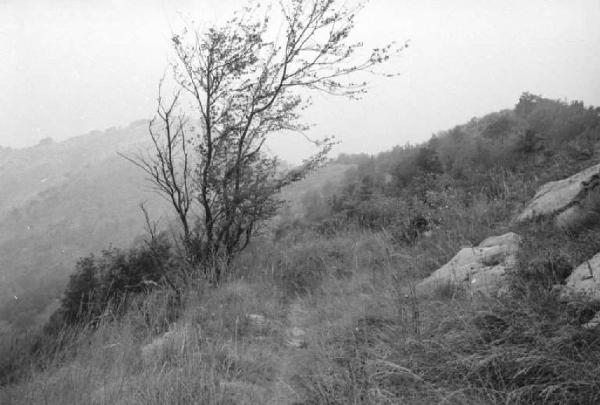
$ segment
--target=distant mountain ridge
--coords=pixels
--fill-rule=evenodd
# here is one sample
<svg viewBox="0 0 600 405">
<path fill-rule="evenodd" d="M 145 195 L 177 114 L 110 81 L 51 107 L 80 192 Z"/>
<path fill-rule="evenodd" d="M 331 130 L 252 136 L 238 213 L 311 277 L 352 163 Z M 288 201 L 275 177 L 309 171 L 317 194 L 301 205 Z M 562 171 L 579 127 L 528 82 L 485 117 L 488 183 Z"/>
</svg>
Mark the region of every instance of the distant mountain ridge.
<svg viewBox="0 0 600 405">
<path fill-rule="evenodd" d="M 169 204 L 152 190 L 144 172 L 118 154 L 131 155 L 150 146 L 147 120 L 140 120 L 122 128 L 110 128 L 104 131 L 96 131 L 60 142 L 54 142 L 48 139 L 35 146 L 22 149 L 0 149 L 0 222 L 0 334 L 9 327 L 25 328 L 43 323 L 58 306 L 58 300 L 78 259 L 93 253 L 97 254 L 110 246 L 127 247 L 144 232 L 144 218 L 139 206 L 143 201 L 153 220 L 159 220 L 161 226 L 166 226 L 171 213 Z M 290 203 L 281 215 L 299 215 L 302 210 L 301 200 L 312 191 L 322 188 L 326 182 L 340 183 L 346 170 L 354 165 L 331 164 L 283 191 L 281 197 Z M 293 166 L 281 161 L 281 170 L 287 170 Z"/>
<path fill-rule="evenodd" d="M 155 193 L 151 192 L 142 172 L 117 153 L 132 153 L 146 146 L 148 122 L 141 120 L 123 128 L 111 128 L 104 131 L 96 131 L 61 142 L 44 142 L 33 147 L 21 149 L 3 149 L 0 153 L 0 263 L 0 320 L 25 326 L 32 322 L 40 311 L 59 294 L 78 257 L 106 248 L 111 244 L 117 246 L 128 245 L 135 237 L 143 232 L 143 217 L 139 208 L 139 202 L 145 202 L 153 215 L 157 217 L 163 214 L 165 205 Z"/>
<path fill-rule="evenodd" d="M 65 181 L 71 173 L 92 165 L 114 155 L 119 150 L 129 150 L 144 143 L 146 135 L 148 122 L 144 120 L 139 120 L 124 128 L 110 128 L 104 131 L 95 131 L 60 142 L 42 142 L 32 147 L 18 149 L 6 148 L 0 149 L 0 189 L 13 191 L 9 193 L 3 193 L 0 199 L 0 217 L 6 214 L 6 210 L 18 207 L 44 190 L 51 188 Z"/>
</svg>

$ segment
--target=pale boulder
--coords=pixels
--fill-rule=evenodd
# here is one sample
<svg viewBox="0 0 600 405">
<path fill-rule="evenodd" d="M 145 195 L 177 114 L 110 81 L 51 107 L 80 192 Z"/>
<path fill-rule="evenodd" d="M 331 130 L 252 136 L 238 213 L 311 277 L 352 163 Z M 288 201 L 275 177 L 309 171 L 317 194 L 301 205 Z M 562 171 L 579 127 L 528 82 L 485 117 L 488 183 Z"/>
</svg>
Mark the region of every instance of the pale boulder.
<svg viewBox="0 0 600 405">
<path fill-rule="evenodd" d="M 592 329 L 596 329 L 599 325 L 600 327 L 600 313 L 597 313 L 590 321 L 583 325 L 582 325 L 584 329 L 588 329 L 588 330 Z"/>
<path fill-rule="evenodd" d="M 517 262 L 516 257 L 522 237 L 514 233 L 510 232 L 500 236 L 491 237 L 485 240 L 478 246 L 461 249 L 455 257 L 416 286 L 417 294 L 429 294 L 438 288 L 450 285 L 463 287 L 472 292 L 480 292 L 486 295 L 495 295 L 504 284 L 506 273 L 515 267 Z"/>
<path fill-rule="evenodd" d="M 257 328 L 264 328 L 267 324 L 267 320 L 263 315 L 255 314 L 248 314 L 247 317 L 249 323 Z"/>
<path fill-rule="evenodd" d="M 555 224 L 562 229 L 570 230 L 580 226 L 590 219 L 589 214 L 597 207 L 589 207 L 590 204 L 595 205 L 593 196 L 600 191 L 600 164 L 584 170 L 568 178 L 544 184 L 517 218 L 517 222 L 523 222 L 541 217 L 550 217 L 555 216 Z"/>
<path fill-rule="evenodd" d="M 563 291 L 563 296 L 566 297 L 573 293 L 585 295 L 593 299 L 600 299 L 600 252 L 593 257 L 580 265 L 575 269 L 567 279 L 566 286 Z"/>
<path fill-rule="evenodd" d="M 302 348 L 307 345 L 306 338 L 306 332 L 302 329 L 298 327 L 292 327 L 286 331 L 287 337 L 287 345 L 293 347 L 298 348 Z"/>
<path fill-rule="evenodd" d="M 141 354 L 143 362 L 147 365 L 154 364 L 161 364 L 174 357 L 183 355 L 186 346 L 190 344 L 190 341 L 193 337 L 193 332 L 191 326 L 187 325 L 174 325 L 171 329 L 162 335 L 153 339 L 151 343 L 144 345 L 141 349 Z"/>
</svg>

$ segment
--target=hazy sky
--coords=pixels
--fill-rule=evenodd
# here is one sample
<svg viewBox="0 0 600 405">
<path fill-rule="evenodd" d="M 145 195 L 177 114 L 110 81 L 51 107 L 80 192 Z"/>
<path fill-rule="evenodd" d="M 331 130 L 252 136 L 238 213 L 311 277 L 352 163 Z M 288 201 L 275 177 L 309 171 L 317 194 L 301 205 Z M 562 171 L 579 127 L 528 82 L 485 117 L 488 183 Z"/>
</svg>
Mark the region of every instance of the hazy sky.
<svg viewBox="0 0 600 405">
<path fill-rule="evenodd" d="M 337 98 L 317 98 L 315 107 L 307 112 L 307 120 L 316 124 L 313 136 L 336 135 L 342 142 L 337 151 L 374 153 L 398 144 L 421 142 L 436 132 L 492 111 L 512 107 L 522 92 L 527 91 L 553 98 L 564 98 L 600 106 L 600 1 L 554 0 L 372 0 L 362 13 L 354 35 L 371 47 L 394 41 L 410 40 L 410 47 L 392 66 L 402 75 L 393 79 L 374 78 L 370 95 L 361 100 L 352 102 Z M 170 50 L 168 40 L 171 29 L 188 20 L 208 21 L 223 17 L 243 2 L 234 0 L 53 0 L 0 0 L 0 145 L 18 147 L 31 145 L 48 136 L 58 140 L 152 116 L 155 105 L 157 81 L 166 67 Z M 288 160 L 297 160 L 310 149 L 302 141 L 286 136 L 271 147 Z"/>
</svg>

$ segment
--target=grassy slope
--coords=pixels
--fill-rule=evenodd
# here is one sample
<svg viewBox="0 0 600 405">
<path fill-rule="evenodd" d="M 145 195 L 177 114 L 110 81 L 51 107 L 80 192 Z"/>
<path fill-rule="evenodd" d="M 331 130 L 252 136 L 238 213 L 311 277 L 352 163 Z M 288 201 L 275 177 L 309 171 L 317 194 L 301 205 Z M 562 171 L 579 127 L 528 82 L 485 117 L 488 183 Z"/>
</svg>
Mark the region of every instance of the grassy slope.
<svg viewBox="0 0 600 405">
<path fill-rule="evenodd" d="M 475 244 L 487 235 L 504 232 L 516 207 L 481 202 L 476 209 L 449 212 L 450 221 L 432 236 L 407 249 L 395 247 L 384 233 L 348 231 L 331 238 L 308 233 L 278 242 L 258 241 L 241 259 L 235 279 L 214 290 L 200 284 L 189 292 L 182 317 L 170 327 L 176 336 L 144 360 L 141 349 L 165 329 L 166 300 L 157 292 L 122 320 L 107 322 L 95 331 L 84 331 L 71 338 L 68 353 L 46 354 L 44 370 L 34 371 L 17 385 L 5 387 L 0 394 L 0 402 L 10 404 L 50 403 L 137 404 L 206 403 L 284 404 L 353 403 L 465 404 L 502 403 L 593 403 L 599 398 L 600 386 L 597 372 L 600 348 L 596 333 L 583 330 L 576 321 L 585 313 L 587 303 L 566 307 L 546 290 L 534 288 L 510 300 L 483 300 L 456 292 L 441 291 L 434 299 L 420 300 L 412 296 L 409 287 L 431 269 L 449 259 L 465 240 Z M 589 240 L 598 239 L 598 232 L 591 230 L 576 241 L 559 235 L 550 239 L 542 223 L 532 230 L 516 229 L 533 242 L 542 240 L 549 252 L 554 244 L 585 258 L 593 248 Z M 528 256 L 521 258 L 530 267 L 545 255 L 534 254 L 541 246 L 528 246 Z M 304 331 L 299 348 L 288 345 L 295 327 Z M 252 314 L 264 315 L 266 322 L 257 325 Z M 506 327 L 494 329 L 494 319 Z"/>
<path fill-rule="evenodd" d="M 600 229 L 591 227 L 575 236 L 559 233 L 546 221 L 518 227 L 510 222 L 542 183 L 566 175 L 561 167 L 539 174 L 504 179 L 500 198 L 478 195 L 465 206 L 447 190 L 439 193 L 444 211 L 432 235 L 411 245 L 399 244 L 385 232 L 345 230 L 327 236 L 299 227 L 278 241 L 267 238 L 256 240 L 237 261 L 231 279 L 214 290 L 199 281 L 188 289 L 181 315 L 173 322 L 166 292 L 156 292 L 143 300 L 121 320 L 106 319 L 97 330 L 65 331 L 63 339 L 69 350 L 55 350 L 44 344 L 18 382 L 0 389 L 0 403 L 185 404 L 190 403 L 223 404 L 429 404 L 433 403 L 456 404 L 592 404 L 600 402 L 600 344 L 599 331 L 582 328 L 600 306 L 582 299 L 567 303 L 561 302 L 551 285 L 562 282 L 568 271 L 600 250 Z M 510 230 L 525 236 L 511 295 L 496 299 L 473 296 L 459 289 L 441 289 L 432 297 L 415 297 L 411 286 L 451 258 L 461 246 L 477 244 L 486 237 Z M 23 343 L 4 341 L 0 356 L 14 354 Z M 29 354 L 15 357 L 27 364 Z M 159 339 L 168 329 L 170 338 Z"/>
</svg>

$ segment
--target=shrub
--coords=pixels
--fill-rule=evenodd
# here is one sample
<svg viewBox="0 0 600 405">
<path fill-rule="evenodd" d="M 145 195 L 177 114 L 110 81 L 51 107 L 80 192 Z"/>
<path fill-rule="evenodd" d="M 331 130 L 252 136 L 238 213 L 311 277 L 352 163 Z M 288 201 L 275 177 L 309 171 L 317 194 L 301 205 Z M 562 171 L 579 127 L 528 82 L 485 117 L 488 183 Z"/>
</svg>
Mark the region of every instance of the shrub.
<svg viewBox="0 0 600 405">
<path fill-rule="evenodd" d="M 61 306 L 50 322 L 54 323 L 64 321 L 70 324 L 92 321 L 107 311 L 117 313 L 123 310 L 128 299 L 138 294 L 148 291 L 162 283 L 168 278 L 168 263 L 171 259 L 170 244 L 164 234 L 162 237 L 153 239 L 150 243 L 132 247 L 127 252 L 114 248 L 105 250 L 98 258 L 93 254 L 79 260 L 67 286 L 61 301 Z"/>
</svg>

